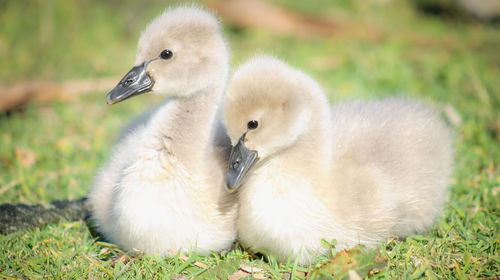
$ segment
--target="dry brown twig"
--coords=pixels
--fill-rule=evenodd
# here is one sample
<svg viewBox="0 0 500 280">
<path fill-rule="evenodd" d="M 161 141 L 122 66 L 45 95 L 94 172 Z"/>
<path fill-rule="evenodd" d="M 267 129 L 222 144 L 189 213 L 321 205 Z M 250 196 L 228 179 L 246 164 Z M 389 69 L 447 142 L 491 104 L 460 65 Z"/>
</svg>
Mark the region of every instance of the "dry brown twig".
<svg viewBox="0 0 500 280">
<path fill-rule="evenodd" d="M 205 264 L 197 261 L 194 261 L 192 264 L 200 268 L 206 269 L 207 267 L 208 269 L 208 265 Z M 186 261 L 189 259 L 187 256 L 181 254 L 177 257 L 181 260 L 185 262 Z M 167 251 L 174 256 L 178 255 L 177 254 L 176 250 L 170 249 Z"/>
<path fill-rule="evenodd" d="M 244 278 L 245 278 L 251 275 L 254 279 L 267 279 L 269 278 L 265 275 L 266 271 L 262 269 L 257 267 L 253 267 L 245 264 L 240 264 L 239 269 L 239 270 L 232 274 L 228 279 L 231 280 L 238 280 Z"/>
</svg>

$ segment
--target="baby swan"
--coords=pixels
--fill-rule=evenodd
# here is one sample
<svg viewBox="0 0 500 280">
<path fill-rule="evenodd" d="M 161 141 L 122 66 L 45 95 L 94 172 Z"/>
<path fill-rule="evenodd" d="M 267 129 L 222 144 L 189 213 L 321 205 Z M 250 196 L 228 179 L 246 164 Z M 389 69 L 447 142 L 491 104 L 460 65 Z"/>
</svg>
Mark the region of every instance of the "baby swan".
<svg viewBox="0 0 500 280">
<path fill-rule="evenodd" d="M 204 255 L 230 248 L 236 236 L 235 219 L 236 207 L 232 198 L 224 189 L 224 181 L 230 144 L 217 113 L 227 79 L 229 54 L 218 22 L 210 13 L 199 9 L 181 7 L 168 10 L 147 26 L 139 41 L 135 66 L 108 95 L 108 103 L 115 103 L 144 92 L 150 91 L 171 96 L 170 100 L 154 110 L 143 124 L 132 126 L 131 130 L 116 146 L 108 163 L 100 172 L 89 195 L 93 218 L 99 231 L 110 241 L 117 244 L 126 250 L 138 249 L 148 254 L 168 254 L 167 250 L 192 250 Z"/>
<path fill-rule="evenodd" d="M 299 263 L 305 265 L 314 261 L 315 256 L 326 252 L 320 241 L 336 239 L 338 249 L 345 249 L 360 243 L 372 247 L 391 236 L 402 237 L 427 230 L 440 215 L 442 206 L 446 198 L 447 181 L 451 168 L 452 156 L 450 132 L 434 111 L 417 102 L 401 99 L 390 99 L 382 101 L 363 101 L 341 104 L 330 109 L 327 100 L 317 83 L 306 75 L 275 59 L 269 58 L 256 58 L 243 65 L 235 74 L 228 86 L 224 108 L 224 121 L 233 144 L 226 183 L 229 190 L 239 189 L 239 214 L 237 220 L 238 235 L 242 244 L 254 250 L 274 255 L 281 261 L 297 258 Z"/>
</svg>

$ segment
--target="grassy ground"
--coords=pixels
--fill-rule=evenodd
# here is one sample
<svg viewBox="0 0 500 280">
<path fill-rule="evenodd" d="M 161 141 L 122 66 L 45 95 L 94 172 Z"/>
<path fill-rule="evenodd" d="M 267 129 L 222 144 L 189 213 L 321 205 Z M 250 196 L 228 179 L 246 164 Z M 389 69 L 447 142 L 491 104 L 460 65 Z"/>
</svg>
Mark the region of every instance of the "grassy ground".
<svg viewBox="0 0 500 280">
<path fill-rule="evenodd" d="M 389 240 L 375 252 L 350 252 L 331 261 L 324 259 L 311 267 L 299 267 L 291 263 L 279 264 L 271 257 L 255 255 L 238 248 L 224 254 L 205 257 L 190 255 L 187 260 L 179 257 L 165 258 L 125 254 L 110 244 L 96 243 L 85 224 L 80 222 L 63 222 L 40 229 L 0 236 L 0 278 L 46 278 L 57 279 L 80 278 L 166 278 L 178 274 L 201 279 L 224 279 L 236 272 L 241 264 L 262 268 L 265 276 L 274 279 L 289 277 L 301 279 L 308 270 L 322 280 L 325 272 L 335 271 L 337 276 L 345 276 L 347 263 L 359 263 L 356 269 L 360 274 L 373 267 L 370 278 L 424 278 L 439 279 L 497 278 L 500 274 L 499 254 L 500 132 L 500 47 L 499 27 L 455 20 L 443 20 L 417 14 L 409 4 L 395 1 L 339 1 L 335 7 L 324 0 L 313 6 L 307 1 L 293 1 L 275 0 L 293 10 L 328 16 L 361 32 L 341 32 L 330 38 L 299 38 L 274 34 L 261 30 L 244 30 L 226 27 L 236 65 L 255 53 L 272 53 L 303 69 L 318 79 L 328 93 L 331 101 L 359 98 L 375 98 L 399 94 L 427 100 L 443 108 L 453 108 L 458 117 L 453 122 L 456 139 L 456 158 L 454 175 L 450 182 L 450 200 L 443 217 L 435 227 L 426 234 L 402 240 Z M 5 1 L 0 3 L 0 80 L 7 83 L 32 78 L 56 79 L 96 77 L 125 74 L 134 60 L 135 42 L 146 23 L 164 8 L 164 1 L 149 1 L 147 5 L 123 1 L 112 1 L 106 5 L 100 1 Z M 55 199 L 75 199 L 86 194 L 96 171 L 105 161 L 119 128 L 132 116 L 159 101 L 158 97 L 146 96 L 110 107 L 104 104 L 104 93 L 93 93 L 78 101 L 45 105 L 32 104 L 24 111 L 0 117 L 0 202 L 45 203 Z"/>
</svg>

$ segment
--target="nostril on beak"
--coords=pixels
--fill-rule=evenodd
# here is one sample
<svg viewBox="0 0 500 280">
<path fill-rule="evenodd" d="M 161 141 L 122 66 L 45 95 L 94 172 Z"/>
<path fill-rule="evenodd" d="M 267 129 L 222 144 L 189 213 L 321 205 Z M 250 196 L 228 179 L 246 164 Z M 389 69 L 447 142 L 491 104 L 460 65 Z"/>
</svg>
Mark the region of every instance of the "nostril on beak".
<svg viewBox="0 0 500 280">
<path fill-rule="evenodd" d="M 134 81 L 133 79 L 127 79 L 125 82 L 125 86 L 127 86 L 131 85 Z"/>
</svg>

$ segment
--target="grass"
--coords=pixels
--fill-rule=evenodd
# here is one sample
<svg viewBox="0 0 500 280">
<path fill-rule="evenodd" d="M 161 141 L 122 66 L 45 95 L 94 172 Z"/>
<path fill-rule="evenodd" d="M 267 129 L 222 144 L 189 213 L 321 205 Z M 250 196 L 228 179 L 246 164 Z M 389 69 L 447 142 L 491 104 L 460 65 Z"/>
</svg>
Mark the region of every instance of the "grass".
<svg viewBox="0 0 500 280">
<path fill-rule="evenodd" d="M 427 233 L 402 240 L 389 240 L 379 247 L 377 256 L 372 252 L 350 252 L 347 258 L 373 268 L 370 279 L 442 279 L 497 278 L 500 273 L 499 255 L 500 131 L 500 41 L 498 26 L 429 17 L 416 13 L 408 3 L 393 1 L 338 1 L 338 5 L 331 6 L 328 1 L 318 1 L 315 7 L 304 1 L 275 0 L 291 9 L 312 14 L 329 15 L 343 24 L 361 27 L 364 33 L 340 33 L 330 38 L 302 38 L 274 34 L 264 30 L 242 30 L 227 26 L 226 32 L 232 47 L 234 66 L 256 53 L 272 53 L 309 73 L 320 81 L 332 102 L 357 98 L 377 98 L 394 95 L 406 95 L 432 102 L 441 107 L 451 106 L 460 118 L 454 123 L 456 154 L 455 171 L 450 183 L 450 200 L 439 223 Z M 167 5 L 161 1 L 150 1 L 144 5 L 130 1 L 103 3 L 99 1 L 32 1 L 5 1 L 0 4 L 0 80 L 7 83 L 29 79 L 64 79 L 121 75 L 128 71 L 134 58 L 135 42 L 146 23 Z M 158 97 L 146 96 L 111 107 L 104 105 L 104 93 L 90 93 L 80 101 L 58 102 L 50 105 L 32 104 L 23 111 L 0 117 L 0 202 L 45 203 L 57 199 L 75 199 L 86 194 L 96 171 L 106 160 L 119 129 L 132 116 L 159 101 Z M 342 265 L 348 261 L 338 255 L 332 260 L 324 258 L 311 267 L 299 267 L 291 261 L 281 265 L 271 257 L 252 254 L 238 247 L 224 254 L 205 257 L 189 255 L 187 260 L 179 256 L 170 258 L 146 257 L 139 254 L 125 254 L 113 245 L 95 242 L 84 222 L 63 222 L 39 229 L 0 236 L 0 278 L 12 279 L 39 278 L 67 279 L 76 278 L 104 279 L 121 278 L 168 278 L 180 274 L 199 279 L 224 279 L 236 272 L 241 264 L 262 268 L 266 277 L 274 279 L 285 277 L 304 278 L 304 272 L 310 271 L 321 280 L 331 272 L 345 276 Z M 195 262 L 204 263 L 208 268 L 198 267 Z"/>
</svg>

